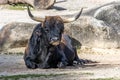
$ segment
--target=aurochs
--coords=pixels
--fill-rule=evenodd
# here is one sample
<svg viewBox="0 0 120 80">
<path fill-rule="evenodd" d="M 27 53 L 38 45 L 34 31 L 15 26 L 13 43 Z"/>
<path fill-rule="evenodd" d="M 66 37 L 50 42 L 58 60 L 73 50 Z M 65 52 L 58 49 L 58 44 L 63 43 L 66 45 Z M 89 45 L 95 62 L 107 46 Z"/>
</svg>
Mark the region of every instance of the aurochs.
<svg viewBox="0 0 120 80">
<path fill-rule="evenodd" d="M 25 65 L 29 68 L 35 69 L 36 68 L 59 68 L 64 67 L 68 65 L 73 65 L 73 61 L 77 61 L 77 63 L 80 63 L 81 61 L 78 56 L 76 52 L 76 50 L 71 44 L 71 40 L 69 36 L 65 34 L 63 34 L 64 28 L 64 23 L 69 23 L 67 22 L 76 21 L 74 20 L 78 19 L 82 12 L 82 8 L 81 10 L 74 18 L 70 19 L 63 19 L 59 16 L 46 16 L 45 19 L 39 17 L 33 16 L 30 10 L 28 5 L 28 13 L 31 19 L 35 20 L 36 21 L 41 22 L 41 24 L 38 24 L 34 29 L 27 45 L 26 50 L 25 48 L 25 53 L 24 57 Z"/>
</svg>

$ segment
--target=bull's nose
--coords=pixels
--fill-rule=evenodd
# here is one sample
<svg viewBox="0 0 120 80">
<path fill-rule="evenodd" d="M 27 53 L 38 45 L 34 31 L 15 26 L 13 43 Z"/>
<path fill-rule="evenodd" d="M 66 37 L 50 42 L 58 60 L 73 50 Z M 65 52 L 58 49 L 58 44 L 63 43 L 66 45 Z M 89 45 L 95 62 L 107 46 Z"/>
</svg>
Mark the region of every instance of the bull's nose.
<svg viewBox="0 0 120 80">
<path fill-rule="evenodd" d="M 55 46 L 58 45 L 59 45 L 60 41 L 61 40 L 57 37 L 52 37 L 54 38 L 51 38 L 50 44 Z"/>
<path fill-rule="evenodd" d="M 58 41 L 60 39 L 58 37 L 55 37 L 51 38 L 51 41 Z"/>
</svg>

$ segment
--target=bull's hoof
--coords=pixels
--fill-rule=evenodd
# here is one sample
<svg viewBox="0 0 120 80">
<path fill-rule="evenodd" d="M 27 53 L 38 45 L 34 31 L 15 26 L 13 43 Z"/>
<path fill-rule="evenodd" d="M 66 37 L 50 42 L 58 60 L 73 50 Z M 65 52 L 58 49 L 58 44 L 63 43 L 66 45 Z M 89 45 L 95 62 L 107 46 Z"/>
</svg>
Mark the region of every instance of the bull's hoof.
<svg viewBox="0 0 120 80">
<path fill-rule="evenodd" d="M 59 68 L 65 68 L 67 66 L 65 65 L 61 62 L 56 66 Z"/>
<path fill-rule="evenodd" d="M 68 63 L 66 62 L 62 62 L 58 63 L 57 67 L 60 68 L 65 68 L 66 67 Z"/>
<path fill-rule="evenodd" d="M 84 65 L 85 63 L 85 61 L 83 60 L 74 60 L 73 62 L 74 66 L 75 64 Z"/>
<path fill-rule="evenodd" d="M 26 67 L 30 69 L 36 69 L 37 67 L 35 63 L 28 63 L 30 64 L 26 64 Z"/>
<path fill-rule="evenodd" d="M 46 63 L 47 64 L 42 64 L 41 68 L 43 69 L 47 69 L 51 67 Z"/>
<path fill-rule="evenodd" d="M 27 68 L 32 69 L 36 69 L 36 67 L 34 66 L 27 66 Z"/>
<path fill-rule="evenodd" d="M 82 65 L 92 63 L 98 63 L 95 61 L 88 60 L 78 59 L 80 60 L 75 60 L 73 61 L 73 65 L 80 64 L 78 65 Z"/>
<path fill-rule="evenodd" d="M 50 68 L 50 66 L 43 66 L 42 69 L 46 69 Z"/>
</svg>

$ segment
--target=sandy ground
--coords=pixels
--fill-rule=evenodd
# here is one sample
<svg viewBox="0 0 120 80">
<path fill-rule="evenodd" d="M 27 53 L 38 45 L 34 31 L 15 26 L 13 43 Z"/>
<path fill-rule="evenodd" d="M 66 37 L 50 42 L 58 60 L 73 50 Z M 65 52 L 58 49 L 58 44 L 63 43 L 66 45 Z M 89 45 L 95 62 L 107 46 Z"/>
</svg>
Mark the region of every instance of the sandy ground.
<svg viewBox="0 0 120 80">
<path fill-rule="evenodd" d="M 92 63 L 86 64 L 82 66 L 80 65 L 67 67 L 64 69 L 34 69 L 36 70 L 27 69 L 24 64 L 23 57 L 23 55 L 18 55 L 14 54 L 10 55 L 0 54 L 0 76 L 14 75 L 21 74 L 68 74 L 66 75 L 61 75 L 54 77 L 51 76 L 47 78 L 45 77 L 43 77 L 32 79 L 31 80 L 86 80 L 102 78 L 113 78 L 117 80 L 120 80 L 120 57 L 119 59 L 120 54 L 120 50 L 109 50 L 105 51 L 105 50 L 101 52 L 100 53 L 100 54 L 96 52 L 95 54 L 85 54 L 87 53 L 79 54 L 79 55 L 81 59 L 86 59 L 90 60 L 94 62 L 94 61 L 97 63 Z M 103 4 L 109 3 L 115 1 L 120 1 L 120 0 L 73 0 L 67 0 L 67 2 L 57 3 L 54 5 L 54 9 L 48 10 L 42 10 L 38 12 L 34 11 L 33 12 L 33 13 L 44 17 L 46 15 L 60 15 L 72 14 L 78 12 L 78 9 L 79 11 L 81 7 L 85 7 L 85 10 L 99 6 Z M 13 21 L 20 22 L 24 22 L 33 23 L 37 23 L 33 21 L 28 17 L 27 12 L 26 10 L 16 10 L 18 11 L 13 10 L 1 9 L 0 12 L 0 28 L 4 26 L 6 24 L 10 22 L 15 22 Z M 56 9 L 62 9 L 58 11 Z M 30 80 L 29 77 L 27 80 Z M 56 0 L 59 1 L 61 0 Z M 97 51 L 99 51 L 98 49 Z"/>
<path fill-rule="evenodd" d="M 79 54 L 79 57 L 81 57 L 81 59 L 85 59 L 90 60 L 96 63 L 91 63 L 83 65 L 69 66 L 64 69 L 57 69 L 59 68 L 53 69 L 27 69 L 25 65 L 24 66 L 23 55 L 14 55 L 16 54 L 9 55 L 1 54 L 0 57 L 0 76 L 16 75 L 23 74 L 48 74 L 46 75 L 53 74 L 64 74 L 66 75 L 61 75 L 54 77 L 48 77 L 44 79 L 46 80 L 50 80 L 48 79 L 54 80 L 58 79 L 59 80 L 88 80 L 92 79 L 107 78 L 120 79 L 120 58 L 118 58 L 120 55 L 120 54 L 115 54 L 117 55 L 111 54 L 105 54 L 103 57 L 103 54 Z M 37 78 L 41 80 L 42 80 L 42 77 Z M 35 79 L 37 80 L 36 77 Z"/>
</svg>

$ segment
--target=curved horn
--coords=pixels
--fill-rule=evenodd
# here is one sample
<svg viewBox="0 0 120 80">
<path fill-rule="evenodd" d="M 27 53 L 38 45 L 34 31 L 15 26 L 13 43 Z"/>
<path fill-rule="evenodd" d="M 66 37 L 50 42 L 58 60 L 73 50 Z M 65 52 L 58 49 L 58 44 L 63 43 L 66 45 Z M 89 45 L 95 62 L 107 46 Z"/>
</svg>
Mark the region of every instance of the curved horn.
<svg viewBox="0 0 120 80">
<path fill-rule="evenodd" d="M 44 20 L 44 18 L 37 17 L 32 15 L 32 14 L 29 8 L 29 5 L 27 5 L 27 8 L 28 14 L 32 20 L 40 22 L 43 22 Z"/>
<path fill-rule="evenodd" d="M 67 23 L 77 20 L 80 16 L 83 10 L 83 8 L 81 8 L 81 10 L 75 17 L 67 19 L 63 19 L 63 22 L 66 23 Z"/>
</svg>

